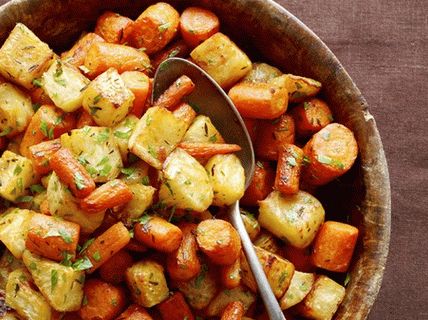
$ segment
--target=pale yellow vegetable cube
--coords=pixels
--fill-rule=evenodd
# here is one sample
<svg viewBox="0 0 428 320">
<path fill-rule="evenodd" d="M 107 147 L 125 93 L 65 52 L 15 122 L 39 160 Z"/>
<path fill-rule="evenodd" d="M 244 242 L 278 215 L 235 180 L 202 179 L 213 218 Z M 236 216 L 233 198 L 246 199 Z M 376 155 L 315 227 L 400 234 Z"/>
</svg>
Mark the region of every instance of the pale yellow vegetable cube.
<svg viewBox="0 0 428 320">
<path fill-rule="evenodd" d="M 0 290 L 5 290 L 8 277 L 11 272 L 19 268 L 25 267 L 24 266 L 24 265 L 20 259 L 15 258 L 11 252 L 7 249 L 4 249 L 2 255 L 0 259 Z"/>
<path fill-rule="evenodd" d="M 252 66 L 252 70 L 244 77 L 243 81 L 248 82 L 252 82 L 259 83 L 257 82 L 266 83 L 270 80 L 282 75 L 282 72 L 277 68 L 265 63 L 253 63 Z"/>
<path fill-rule="evenodd" d="M 110 68 L 92 81 L 84 91 L 82 104 L 84 108 L 93 118 L 96 123 L 100 126 L 113 127 L 123 120 L 133 106 L 134 95 L 126 86 L 116 69 Z"/>
<path fill-rule="evenodd" d="M 293 103 L 300 102 L 305 100 L 318 94 L 321 89 L 322 85 L 321 83 L 315 80 L 308 78 L 300 76 L 293 75 L 288 73 L 285 77 L 286 77 L 286 87 L 288 91 L 289 95 L 289 101 Z"/>
<path fill-rule="evenodd" d="M 149 164 L 157 169 L 161 169 L 163 163 L 166 158 L 175 148 L 182 139 L 188 126 L 185 121 L 177 118 L 169 111 L 163 108 L 153 107 L 147 110 L 136 126 L 133 133 L 130 138 L 128 146 L 131 152 L 132 152 Z"/>
<path fill-rule="evenodd" d="M 0 86 L 0 136 L 11 136 L 23 132 L 28 125 L 34 113 L 31 100 L 29 96 L 12 84 L 6 83 L 2 83 Z"/>
<path fill-rule="evenodd" d="M 233 42 L 225 35 L 219 32 L 207 39 L 193 50 L 190 55 L 194 61 L 212 77 L 223 88 L 228 88 L 246 75 L 251 69 L 251 62 L 247 55 Z"/>
<path fill-rule="evenodd" d="M 10 201 L 15 201 L 26 194 L 26 189 L 35 182 L 35 177 L 31 160 L 7 150 L 3 154 L 0 159 L 0 196 Z"/>
<path fill-rule="evenodd" d="M 134 163 L 132 163 L 129 167 L 125 168 L 122 169 L 122 174 L 119 178 L 124 181 L 128 185 L 141 183 L 142 184 L 148 186 L 150 185 L 150 180 L 148 175 L 150 166 L 145 162 L 141 160 L 139 160 Z"/>
<path fill-rule="evenodd" d="M 82 234 L 89 234 L 96 230 L 100 226 L 103 221 L 105 213 L 104 211 L 88 215 L 87 213 L 80 208 L 78 199 L 74 198 L 66 185 L 62 184 L 55 172 L 54 172 L 49 180 L 49 183 L 47 189 L 47 198 L 50 212 L 53 216 L 57 216 L 68 221 L 74 222 L 80 225 Z"/>
<path fill-rule="evenodd" d="M 22 257 L 24 263 L 31 274 L 34 282 L 53 308 L 58 311 L 65 312 L 76 311 L 80 309 L 83 297 L 83 287 L 85 276 L 84 271 L 76 270 L 70 266 L 66 266 L 62 264 L 46 259 L 45 259 L 33 254 L 29 251 L 25 250 Z"/>
<path fill-rule="evenodd" d="M 284 241 L 295 247 L 303 249 L 310 245 L 316 235 L 318 230 L 324 221 L 325 212 L 321 203 L 313 196 L 307 192 L 301 191 L 294 195 L 284 195 L 277 191 L 272 191 L 265 200 L 259 202 L 259 216 L 258 218 L 260 225 Z"/>
<path fill-rule="evenodd" d="M 156 262 L 148 260 L 144 260 L 134 264 L 134 265 L 126 270 L 126 280 L 134 301 L 144 307 L 149 308 L 160 303 L 169 296 L 169 291 L 162 266 Z"/>
<path fill-rule="evenodd" d="M 258 288 L 257 284 L 253 275 L 251 269 L 244 253 L 241 251 L 240 261 L 241 269 L 241 279 L 242 283 L 246 286 L 253 292 L 257 292 Z"/>
<path fill-rule="evenodd" d="M 312 289 L 303 301 L 298 307 L 298 313 L 310 319 L 319 320 L 330 320 L 336 312 L 345 295 L 345 288 L 326 276 L 320 275 L 315 281 Z"/>
<path fill-rule="evenodd" d="M 219 206 L 226 206 L 232 204 L 243 196 L 245 191 L 245 173 L 239 158 L 233 154 L 228 154 L 224 155 L 215 155 L 209 160 L 205 167 L 208 173 L 213 188 L 214 194 L 213 204 Z"/>
<path fill-rule="evenodd" d="M 244 224 L 246 230 L 252 241 L 259 235 L 260 231 L 260 226 L 257 219 L 249 212 L 245 211 L 241 209 L 240 211 L 241 213 L 241 217 Z"/>
<path fill-rule="evenodd" d="M 113 128 L 113 135 L 120 152 L 123 161 L 126 161 L 129 150 L 128 145 L 129 140 L 137 124 L 139 119 L 134 115 L 127 115 L 117 126 Z"/>
<path fill-rule="evenodd" d="M 0 49 L 0 72 L 2 76 L 11 81 L 21 85 L 28 89 L 33 89 L 33 80 L 39 78 L 42 74 L 49 66 L 52 61 L 54 54 L 47 44 L 43 42 L 30 30 L 23 24 L 17 23 Z"/>
<path fill-rule="evenodd" d="M 120 211 L 119 216 L 121 220 L 127 221 L 131 221 L 138 218 L 142 216 L 147 209 L 152 205 L 154 193 L 155 193 L 156 189 L 151 186 L 146 186 L 140 183 L 136 183 L 134 184 L 130 184 L 129 187 L 133 193 L 133 197 L 131 201 L 127 203 L 125 207 Z"/>
<path fill-rule="evenodd" d="M 198 115 L 194 120 L 187 131 L 183 138 L 183 142 L 202 143 L 223 143 L 225 142 L 219 131 L 215 127 L 212 123 L 209 117 L 202 115 Z"/>
<path fill-rule="evenodd" d="M 52 316 L 52 311 L 50 306 L 43 295 L 32 287 L 34 287 L 31 276 L 25 268 L 21 268 L 12 272 L 9 276 L 6 288 L 6 304 L 12 308 L 25 320 L 51 320 Z"/>
<path fill-rule="evenodd" d="M 286 292 L 280 300 L 280 305 L 282 310 L 285 310 L 297 304 L 302 301 L 311 290 L 315 280 L 315 274 L 311 273 L 307 273 L 295 271 L 289 287 Z"/>
<path fill-rule="evenodd" d="M 255 246 L 257 246 L 274 254 L 280 254 L 281 250 L 281 248 L 279 244 L 279 240 L 274 235 L 269 232 L 265 230 L 263 230 L 253 242 Z"/>
<path fill-rule="evenodd" d="M 10 208 L 4 213 L 0 216 L 0 240 L 7 248 L 17 259 L 21 259 L 23 251 L 25 250 L 25 243 L 29 227 L 30 221 L 34 213 L 30 210 L 15 208 Z"/>
<path fill-rule="evenodd" d="M 213 198 L 213 189 L 206 171 L 202 165 L 197 160 L 182 149 L 178 148 L 166 159 L 163 170 L 163 178 L 159 193 L 159 199 L 169 206 L 175 206 L 181 209 L 188 209 L 200 212 L 204 211 L 211 205 Z"/>
<path fill-rule="evenodd" d="M 74 67 L 58 59 L 56 59 L 51 65 L 49 69 L 42 75 L 42 85 L 45 92 L 50 98 L 56 106 L 66 112 L 72 112 L 81 107 L 83 98 L 83 91 L 89 83 L 90 81 L 84 76 Z"/>
<path fill-rule="evenodd" d="M 241 286 L 231 289 L 225 289 L 219 292 L 215 298 L 211 301 L 206 311 L 207 316 L 212 317 L 216 316 L 220 316 L 228 304 L 235 301 L 239 301 L 243 304 L 245 312 L 248 310 L 251 305 L 255 302 L 256 298 L 255 294 L 254 294 L 249 290 Z"/>
<path fill-rule="evenodd" d="M 123 166 L 119 148 L 118 147 L 111 129 L 104 127 L 93 127 L 87 126 L 83 128 L 72 130 L 71 133 L 66 133 L 61 136 L 61 145 L 69 149 L 76 157 L 79 161 L 87 170 L 95 182 L 106 182 L 114 179 L 120 174 L 120 170 Z"/>
</svg>

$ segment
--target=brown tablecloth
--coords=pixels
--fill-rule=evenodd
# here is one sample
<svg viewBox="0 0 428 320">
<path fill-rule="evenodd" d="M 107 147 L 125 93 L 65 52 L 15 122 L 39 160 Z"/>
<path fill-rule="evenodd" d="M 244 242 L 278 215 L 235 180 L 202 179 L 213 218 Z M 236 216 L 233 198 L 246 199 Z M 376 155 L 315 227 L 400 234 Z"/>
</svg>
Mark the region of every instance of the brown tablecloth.
<svg viewBox="0 0 428 320">
<path fill-rule="evenodd" d="M 369 317 L 370 320 L 410 319 L 415 320 L 428 319 L 428 132 L 428 0 L 320 0 L 314 1 L 276 0 L 284 7 L 299 18 L 317 34 L 335 53 L 364 95 L 376 120 L 383 142 L 389 167 L 392 191 L 392 228 L 390 252 L 382 287 L 380 293 Z"/>
<path fill-rule="evenodd" d="M 365 96 L 370 106 L 370 111 L 375 117 L 383 142 L 390 170 L 392 193 L 392 231 L 389 257 L 381 291 L 369 318 L 371 320 L 423 320 L 428 319 L 428 140 L 428 63 L 428 0 L 318 0 L 314 1 L 288 0 L 276 0 L 283 6 L 298 17 L 323 39 L 340 60 Z M 0 0 L 1 5 L 9 0 Z"/>
</svg>

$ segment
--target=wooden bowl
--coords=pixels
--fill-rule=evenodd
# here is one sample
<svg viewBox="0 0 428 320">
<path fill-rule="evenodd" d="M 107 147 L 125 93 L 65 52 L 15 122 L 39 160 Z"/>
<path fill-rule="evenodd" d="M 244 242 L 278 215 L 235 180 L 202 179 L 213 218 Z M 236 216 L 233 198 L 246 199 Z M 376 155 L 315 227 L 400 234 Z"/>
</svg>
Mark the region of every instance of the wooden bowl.
<svg viewBox="0 0 428 320">
<path fill-rule="evenodd" d="M 323 95 L 333 110 L 336 120 L 350 128 L 355 133 L 360 149 L 358 161 L 352 170 L 342 178 L 320 189 L 317 194 L 325 206 L 329 219 L 349 221 L 360 229 L 361 234 L 358 246 L 350 272 L 350 278 L 345 299 L 337 312 L 336 319 L 365 319 L 379 291 L 388 252 L 390 232 L 390 186 L 387 166 L 381 142 L 374 119 L 368 110 L 367 104 L 360 92 L 335 56 L 315 34 L 289 12 L 270 0 L 214 0 L 186 1 L 166 1 L 179 8 L 191 5 L 204 6 L 214 11 L 221 18 L 223 31 L 232 37 L 246 52 L 250 52 L 252 60 L 261 60 L 272 64 L 288 72 L 313 78 L 323 83 Z M 138 0 L 13 0 L 0 8 L 0 41 L 4 40 L 17 21 L 25 24 L 54 49 L 59 50 L 65 48 L 75 41 L 81 32 L 93 28 L 96 18 L 105 10 L 111 10 L 135 18 L 150 4 L 157 1 Z M 331 275 L 338 281 L 344 281 L 343 276 Z"/>
</svg>

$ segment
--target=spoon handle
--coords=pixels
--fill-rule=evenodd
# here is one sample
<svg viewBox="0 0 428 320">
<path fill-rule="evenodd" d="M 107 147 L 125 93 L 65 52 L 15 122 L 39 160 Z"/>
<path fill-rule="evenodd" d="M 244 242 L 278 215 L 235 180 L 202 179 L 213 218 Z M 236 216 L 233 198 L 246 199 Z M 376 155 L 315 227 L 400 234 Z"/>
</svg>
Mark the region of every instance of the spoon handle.
<svg viewBox="0 0 428 320">
<path fill-rule="evenodd" d="M 230 206 L 230 215 L 232 224 L 237 230 L 241 238 L 241 240 L 246 257 L 258 286 L 259 291 L 267 311 L 271 320 L 286 320 L 276 298 L 273 293 L 262 267 L 257 256 L 250 238 L 246 230 L 240 214 L 239 205 L 239 200 Z"/>
</svg>

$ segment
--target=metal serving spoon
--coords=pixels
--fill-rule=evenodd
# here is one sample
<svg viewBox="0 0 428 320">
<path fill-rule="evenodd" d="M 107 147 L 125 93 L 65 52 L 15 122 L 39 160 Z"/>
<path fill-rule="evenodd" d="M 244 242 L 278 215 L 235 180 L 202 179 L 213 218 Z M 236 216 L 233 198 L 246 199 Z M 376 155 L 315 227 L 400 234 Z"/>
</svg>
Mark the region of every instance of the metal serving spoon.
<svg viewBox="0 0 428 320">
<path fill-rule="evenodd" d="M 255 162 L 253 149 L 251 141 L 242 119 L 237 110 L 228 96 L 222 89 L 206 72 L 193 63 L 187 60 L 179 58 L 169 58 L 159 65 L 155 75 L 152 96 L 152 102 L 156 100 L 176 79 L 183 75 L 187 75 L 195 84 L 195 90 L 184 99 L 199 113 L 208 116 L 219 131 L 228 143 L 233 143 L 241 146 L 242 150 L 236 153 L 240 159 L 244 168 L 246 177 L 245 186 L 247 188 L 253 176 Z M 271 320 L 285 320 L 285 318 L 267 280 L 266 276 L 256 254 L 252 243 L 243 223 L 240 213 L 238 200 L 229 209 L 231 221 L 234 226 L 240 235 L 244 251 L 253 274 L 258 286 L 261 297 Z"/>
</svg>

